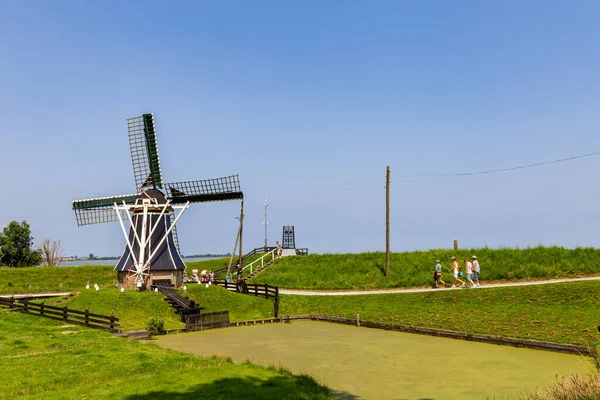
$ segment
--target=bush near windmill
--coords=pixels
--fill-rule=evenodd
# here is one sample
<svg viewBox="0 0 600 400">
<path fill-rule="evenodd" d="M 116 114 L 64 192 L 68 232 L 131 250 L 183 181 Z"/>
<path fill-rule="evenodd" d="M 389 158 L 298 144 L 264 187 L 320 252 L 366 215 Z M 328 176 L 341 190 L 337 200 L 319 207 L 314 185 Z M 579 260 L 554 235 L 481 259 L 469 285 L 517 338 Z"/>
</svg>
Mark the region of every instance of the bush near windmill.
<svg viewBox="0 0 600 400">
<path fill-rule="evenodd" d="M 37 249 L 33 249 L 33 238 L 31 235 L 30 225 L 25 221 L 19 223 L 13 220 L 5 227 L 0 235 L 0 265 L 11 267 L 16 267 L 35 266 L 40 264 L 42 260 L 41 252 Z"/>
</svg>

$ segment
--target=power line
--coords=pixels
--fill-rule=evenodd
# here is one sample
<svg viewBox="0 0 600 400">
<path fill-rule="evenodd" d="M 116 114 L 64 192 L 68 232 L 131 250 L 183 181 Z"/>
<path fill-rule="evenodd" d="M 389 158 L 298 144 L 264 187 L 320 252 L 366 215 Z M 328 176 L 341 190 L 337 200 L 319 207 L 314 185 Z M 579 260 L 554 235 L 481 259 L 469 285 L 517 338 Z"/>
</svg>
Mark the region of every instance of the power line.
<svg viewBox="0 0 600 400">
<path fill-rule="evenodd" d="M 414 179 L 419 178 L 437 178 L 454 177 L 478 175 L 488 174 L 523 169 L 558 163 L 594 156 L 599 155 L 600 152 L 594 152 L 576 156 L 549 161 L 511 167 L 473 172 L 453 173 L 416 173 L 412 175 L 401 176 L 404 178 L 410 178 Z"/>
</svg>

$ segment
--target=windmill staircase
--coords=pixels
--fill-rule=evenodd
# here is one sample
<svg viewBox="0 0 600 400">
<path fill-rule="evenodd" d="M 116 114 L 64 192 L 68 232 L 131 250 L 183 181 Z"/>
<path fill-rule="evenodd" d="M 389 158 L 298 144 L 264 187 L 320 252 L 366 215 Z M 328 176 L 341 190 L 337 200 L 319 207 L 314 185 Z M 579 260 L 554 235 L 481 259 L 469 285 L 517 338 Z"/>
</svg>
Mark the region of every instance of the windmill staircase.
<svg viewBox="0 0 600 400">
<path fill-rule="evenodd" d="M 244 266 L 243 269 L 251 272 L 242 278 L 244 281 L 253 277 L 274 263 L 276 247 L 260 247 L 252 250 L 243 256 L 243 260 L 245 260 L 252 256 L 263 253 L 265 253 L 262 257 Z M 224 276 L 227 270 L 227 266 L 223 268 L 214 270 L 215 276 Z M 238 275 L 234 268 L 239 262 L 239 258 L 235 258 L 232 263 L 232 275 Z"/>
<path fill-rule="evenodd" d="M 241 280 L 245 282 L 247 280 L 251 279 L 259 273 L 270 266 L 275 263 L 275 259 L 272 259 L 262 265 L 257 267 L 249 274 L 248 275 L 242 276 Z"/>
<path fill-rule="evenodd" d="M 192 300 L 179 294 L 175 289 L 169 280 L 154 280 L 152 286 L 152 290 L 157 290 L 167 297 L 163 300 L 169 302 L 179 316 L 182 322 L 186 322 L 190 317 L 199 316 L 201 311 L 205 307 L 200 307 Z"/>
</svg>

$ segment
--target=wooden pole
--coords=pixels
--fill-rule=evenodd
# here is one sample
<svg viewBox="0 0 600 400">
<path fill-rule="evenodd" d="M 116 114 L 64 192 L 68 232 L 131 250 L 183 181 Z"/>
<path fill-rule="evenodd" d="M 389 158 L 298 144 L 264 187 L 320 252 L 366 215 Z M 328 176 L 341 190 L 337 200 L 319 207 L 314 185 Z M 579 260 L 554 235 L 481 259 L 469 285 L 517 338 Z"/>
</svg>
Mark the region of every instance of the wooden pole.
<svg viewBox="0 0 600 400">
<path fill-rule="evenodd" d="M 385 185 L 386 191 L 386 269 L 385 276 L 389 276 L 390 272 L 390 190 L 389 192 L 390 184 L 390 168 L 391 167 L 387 166 L 386 171 L 386 187 Z"/>
<path fill-rule="evenodd" d="M 241 203 L 240 219 L 239 240 L 239 262 L 241 267 L 243 268 L 243 248 L 242 244 L 243 240 L 243 230 L 244 210 L 244 201 L 242 198 Z"/>
<path fill-rule="evenodd" d="M 226 276 L 229 276 L 233 260 L 238 244 L 239 239 L 240 237 L 241 225 L 241 221 L 240 219 L 240 224 L 238 228 L 238 230 L 235 241 L 233 249 L 231 255 L 229 263 L 226 274 Z"/>
<path fill-rule="evenodd" d="M 454 250 L 458 250 L 458 241 L 456 238 L 453 243 Z"/>
</svg>

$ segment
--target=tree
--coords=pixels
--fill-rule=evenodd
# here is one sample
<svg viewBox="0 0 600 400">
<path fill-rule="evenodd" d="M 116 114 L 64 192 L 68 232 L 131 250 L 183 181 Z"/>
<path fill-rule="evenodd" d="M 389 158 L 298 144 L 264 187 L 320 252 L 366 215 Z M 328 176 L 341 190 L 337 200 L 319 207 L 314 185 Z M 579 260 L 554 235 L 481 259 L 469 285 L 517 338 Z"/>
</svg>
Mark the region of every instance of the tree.
<svg viewBox="0 0 600 400">
<path fill-rule="evenodd" d="M 90 253 L 88 259 L 90 260 L 94 260 L 95 258 L 94 254 L 92 253 Z"/>
<path fill-rule="evenodd" d="M 33 237 L 31 237 L 31 230 L 29 224 L 24 220 L 20 225 L 17 221 L 12 221 L 5 227 L 0 235 L 0 252 L 2 255 L 0 263 L 11 267 L 38 266 L 41 262 L 41 251 L 32 249 L 33 241 Z"/>
<path fill-rule="evenodd" d="M 53 241 L 49 239 L 44 239 L 41 250 L 43 262 L 48 266 L 58 266 L 63 256 L 63 248 L 62 241 L 60 240 Z"/>
</svg>

